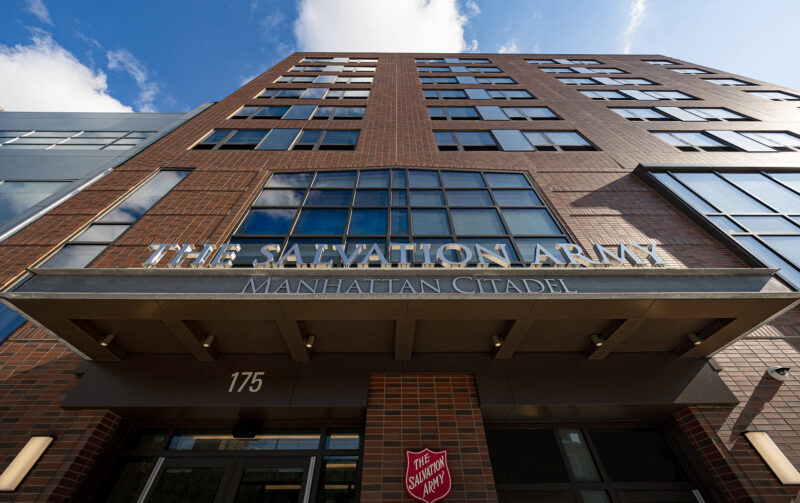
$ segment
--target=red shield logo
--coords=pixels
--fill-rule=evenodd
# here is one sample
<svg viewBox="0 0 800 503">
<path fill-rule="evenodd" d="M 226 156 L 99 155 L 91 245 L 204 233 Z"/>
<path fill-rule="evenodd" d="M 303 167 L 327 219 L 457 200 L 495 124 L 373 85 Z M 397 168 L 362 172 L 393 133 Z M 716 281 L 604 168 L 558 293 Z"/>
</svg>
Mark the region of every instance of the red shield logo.
<svg viewBox="0 0 800 503">
<path fill-rule="evenodd" d="M 407 461 L 407 466 L 405 480 L 405 486 L 408 493 L 412 498 L 425 503 L 434 503 L 447 497 L 450 492 L 452 484 L 449 469 L 447 463 L 447 450 L 436 452 L 426 448 L 419 452 L 406 451 Z"/>
</svg>

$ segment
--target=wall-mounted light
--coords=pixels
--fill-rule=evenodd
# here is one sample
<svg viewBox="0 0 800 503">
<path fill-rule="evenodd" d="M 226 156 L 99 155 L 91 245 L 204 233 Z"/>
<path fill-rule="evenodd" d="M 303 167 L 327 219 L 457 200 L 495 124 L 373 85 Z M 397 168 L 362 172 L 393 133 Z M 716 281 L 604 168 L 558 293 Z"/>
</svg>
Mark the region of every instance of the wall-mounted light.
<svg viewBox="0 0 800 503">
<path fill-rule="evenodd" d="M 304 341 L 304 345 L 306 349 L 312 349 L 314 345 L 315 341 L 315 335 L 307 335 Z"/>
<path fill-rule="evenodd" d="M 0 491 L 14 491 L 53 441 L 53 437 L 49 436 L 33 436 L 0 475 Z"/>
<path fill-rule="evenodd" d="M 110 333 L 105 335 L 101 340 L 100 338 L 99 344 L 103 347 L 108 347 L 113 341 L 115 337 L 114 333 Z"/>
<path fill-rule="evenodd" d="M 591 334 L 590 339 L 592 343 L 595 347 L 599 347 L 603 345 L 604 341 L 603 340 L 600 336 L 596 334 Z"/>
<path fill-rule="evenodd" d="M 491 338 L 492 340 L 492 346 L 496 349 L 498 349 L 503 345 L 504 339 L 500 334 L 493 334 Z"/>
<path fill-rule="evenodd" d="M 201 341 L 201 345 L 205 348 L 210 348 L 213 343 L 215 339 L 214 335 L 206 335 Z"/>
<path fill-rule="evenodd" d="M 688 333 L 687 336 L 688 340 L 695 346 L 699 345 L 704 341 L 695 333 Z"/>
<path fill-rule="evenodd" d="M 800 473 L 792 464 L 769 436 L 766 432 L 754 431 L 745 431 L 745 436 L 775 475 L 784 484 L 800 484 Z"/>
</svg>

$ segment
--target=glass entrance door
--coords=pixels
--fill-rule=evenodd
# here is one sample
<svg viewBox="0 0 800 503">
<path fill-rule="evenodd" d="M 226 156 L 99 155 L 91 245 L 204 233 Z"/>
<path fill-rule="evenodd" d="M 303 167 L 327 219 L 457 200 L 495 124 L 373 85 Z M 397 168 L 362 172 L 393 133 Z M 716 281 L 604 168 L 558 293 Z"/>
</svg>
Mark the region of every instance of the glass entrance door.
<svg viewBox="0 0 800 503">
<path fill-rule="evenodd" d="M 144 503 L 307 503 L 309 494 L 309 473 L 313 472 L 314 457 L 281 459 L 223 458 L 171 458 L 160 461 L 160 468 L 155 472 L 152 481 L 146 485 L 138 501 Z"/>
</svg>

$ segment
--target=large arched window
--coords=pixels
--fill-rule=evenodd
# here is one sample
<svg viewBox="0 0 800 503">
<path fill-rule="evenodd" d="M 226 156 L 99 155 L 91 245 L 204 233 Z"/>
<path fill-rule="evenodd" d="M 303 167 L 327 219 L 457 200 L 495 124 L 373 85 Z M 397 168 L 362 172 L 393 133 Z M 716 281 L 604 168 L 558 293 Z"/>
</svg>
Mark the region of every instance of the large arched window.
<svg viewBox="0 0 800 503">
<path fill-rule="evenodd" d="M 304 256 L 314 257 L 315 244 L 346 244 L 348 250 L 354 250 L 356 244 L 377 244 L 383 253 L 394 262 L 399 254 L 390 250 L 389 243 L 429 243 L 433 246 L 449 243 L 459 243 L 472 247 L 476 244 L 492 247 L 497 244 L 504 244 L 513 265 L 532 261 L 535 245 L 539 244 L 552 251 L 555 244 L 569 241 L 524 173 L 516 172 L 492 172 L 397 168 L 336 171 L 286 172 L 273 174 L 230 241 L 243 245 L 235 263 L 248 266 L 260 255 L 259 249 L 266 244 L 280 244 L 283 251 L 297 243 Z M 328 249 L 325 258 L 336 262 L 340 256 L 337 252 Z M 418 249 L 414 254 L 414 263 L 422 262 L 422 252 Z M 450 251 L 455 260 L 459 260 L 455 251 Z"/>
</svg>

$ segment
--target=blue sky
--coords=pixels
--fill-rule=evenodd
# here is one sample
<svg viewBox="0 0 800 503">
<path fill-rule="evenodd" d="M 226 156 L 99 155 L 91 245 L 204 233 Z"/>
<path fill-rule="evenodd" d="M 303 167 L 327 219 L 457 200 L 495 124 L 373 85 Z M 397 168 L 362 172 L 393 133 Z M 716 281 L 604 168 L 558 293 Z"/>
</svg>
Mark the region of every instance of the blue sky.
<svg viewBox="0 0 800 503">
<path fill-rule="evenodd" d="M 659 53 L 796 89 L 800 88 L 800 66 L 797 55 L 800 0 L 517 0 L 225 0 L 139 0 L 135 2 L 47 0 L 6 0 L 0 22 L 0 107 L 11 110 L 186 111 L 206 101 L 218 101 L 248 80 L 295 50 L 375 50 L 384 51 L 568 53 Z"/>
</svg>

